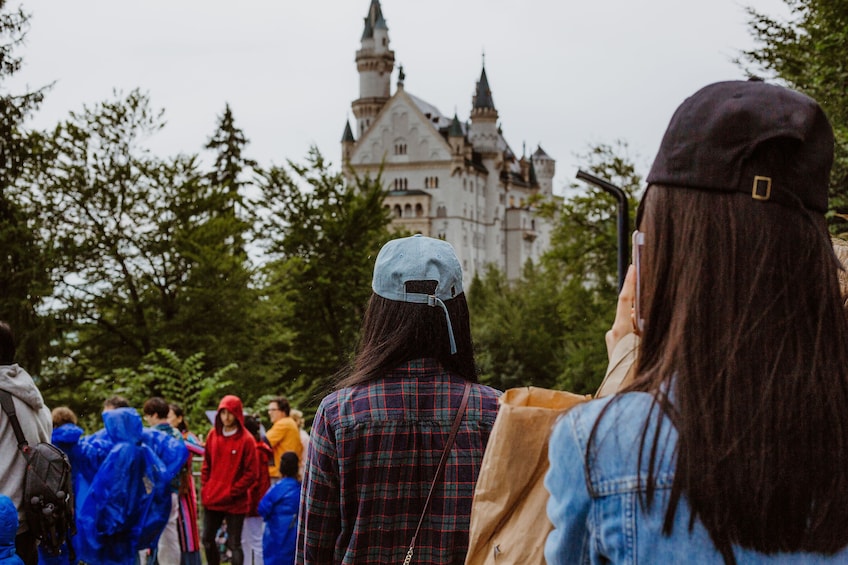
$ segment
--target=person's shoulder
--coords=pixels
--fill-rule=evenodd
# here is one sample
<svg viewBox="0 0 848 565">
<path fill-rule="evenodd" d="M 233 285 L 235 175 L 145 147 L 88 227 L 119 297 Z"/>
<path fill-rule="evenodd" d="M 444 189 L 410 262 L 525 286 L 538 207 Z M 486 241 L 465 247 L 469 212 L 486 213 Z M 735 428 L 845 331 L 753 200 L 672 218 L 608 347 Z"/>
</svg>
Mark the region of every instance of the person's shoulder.
<svg viewBox="0 0 848 565">
<path fill-rule="evenodd" d="M 19 405 L 24 405 L 31 410 L 35 412 L 43 411 L 46 408 L 41 393 L 37 387 L 34 380 L 26 370 L 16 364 L 0 366 L 0 389 L 9 393 L 13 399 L 18 401 Z"/>
<path fill-rule="evenodd" d="M 660 410 L 655 403 L 653 395 L 641 392 L 626 393 L 614 395 L 578 404 L 569 410 L 561 420 L 575 430 L 577 437 L 586 442 L 593 429 L 596 434 L 605 434 L 614 429 L 618 435 L 624 434 L 629 435 L 635 433 L 632 424 L 645 421 L 652 410 Z"/>
<path fill-rule="evenodd" d="M 663 481 L 672 474 L 673 452 L 676 442 L 676 432 L 669 419 L 662 414 L 662 410 L 652 394 L 640 392 L 631 392 L 582 403 L 569 410 L 557 425 L 557 438 L 563 440 L 562 435 L 566 434 L 576 442 L 581 453 L 589 453 L 590 481 L 596 491 L 603 491 L 611 480 L 628 479 L 614 484 L 616 489 L 624 485 L 628 488 L 637 484 L 629 479 L 646 473 L 651 457 L 640 457 L 643 439 L 650 444 L 656 436 L 660 447 L 657 479 Z M 659 436 L 655 435 L 659 425 Z"/>
<path fill-rule="evenodd" d="M 484 398 L 489 399 L 496 401 L 503 395 L 502 391 L 496 389 L 490 386 L 480 383 L 472 384 L 472 389 L 476 391 L 478 395 Z"/>
</svg>

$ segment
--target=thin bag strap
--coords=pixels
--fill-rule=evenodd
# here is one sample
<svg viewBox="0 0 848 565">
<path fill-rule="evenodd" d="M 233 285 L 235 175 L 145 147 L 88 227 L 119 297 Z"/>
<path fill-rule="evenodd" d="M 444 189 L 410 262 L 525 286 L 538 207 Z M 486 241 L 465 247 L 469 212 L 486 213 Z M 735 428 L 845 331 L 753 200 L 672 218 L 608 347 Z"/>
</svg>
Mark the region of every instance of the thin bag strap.
<svg viewBox="0 0 848 565">
<path fill-rule="evenodd" d="M 406 556 L 402 565 L 410 565 L 413 556 L 416 540 L 430 505 L 432 497 L 436 484 L 439 480 L 444 470 L 448 456 L 451 450 L 467 406 L 469 395 L 470 395 L 471 383 L 466 381 L 460 406 L 454 418 L 450 434 L 443 450 L 436 473 L 431 484 L 426 501 L 413 536 Z"/>
<path fill-rule="evenodd" d="M 26 456 L 28 444 L 22 431 L 19 420 L 17 418 L 13 400 L 11 395 L 8 391 L 0 390 L 0 405 L 8 417 L 14 431 L 18 443 L 18 447 Z"/>
</svg>

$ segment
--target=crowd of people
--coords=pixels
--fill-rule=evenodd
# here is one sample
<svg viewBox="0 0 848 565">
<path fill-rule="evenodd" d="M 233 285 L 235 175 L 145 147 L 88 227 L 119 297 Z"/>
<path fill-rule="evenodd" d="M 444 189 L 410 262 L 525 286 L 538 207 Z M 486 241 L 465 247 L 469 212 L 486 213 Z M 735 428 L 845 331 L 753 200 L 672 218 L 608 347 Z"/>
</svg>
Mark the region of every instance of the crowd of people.
<svg viewBox="0 0 848 565">
<path fill-rule="evenodd" d="M 141 414 L 119 395 L 104 400 L 102 414 L 103 428 L 86 436 L 71 408 L 63 406 L 48 410 L 32 378 L 14 362 L 14 338 L 10 325 L 0 321 L 0 387 L 13 395 L 18 419 L 29 443 L 50 442 L 64 452 L 70 461 L 76 530 L 59 551 L 48 551 L 40 545 L 25 521 L 23 490 L 26 461 L 16 453 L 18 446 L 8 421 L 0 415 L 0 448 L 4 461 L 0 479 L 0 561 L 6 556 L 23 564 L 87 565 L 200 565 L 202 547 L 208 564 L 220 563 L 222 551 L 233 565 L 293 564 L 301 480 L 299 466 L 305 455 L 300 427 L 290 415 L 290 405 L 284 397 L 274 398 L 267 408 L 273 425 L 266 435 L 258 415 L 244 415 L 241 399 L 230 394 L 222 398 L 205 442 L 189 430 L 182 407 L 155 396 L 143 402 Z M 193 459 L 202 457 L 199 507 L 193 466 Z M 263 560 L 263 545 L 271 548 L 269 559 Z M 202 534 L 199 525 L 198 508 L 202 508 Z M 224 544 L 217 543 L 223 533 Z"/>
<path fill-rule="evenodd" d="M 543 550 L 548 563 L 848 563 L 848 281 L 844 267 L 847 243 L 830 239 L 825 216 L 835 137 L 818 102 L 788 88 L 753 80 L 711 84 L 686 99 L 673 115 L 650 172 L 638 212 L 632 264 L 607 339 L 611 371 L 596 399 L 575 406 L 558 421 L 550 435 L 547 514 L 553 527 Z M 51 441 L 71 458 L 78 534 L 69 540 L 86 564 L 199 564 L 201 545 L 208 563 L 289 565 L 410 563 L 437 565 L 465 564 L 475 486 L 498 413 L 499 391 L 479 383 L 460 262 L 449 242 L 420 235 L 390 240 L 377 255 L 359 345 L 349 366 L 337 375 L 337 386 L 320 403 L 308 435 L 301 414 L 282 395 L 268 402 L 268 431 L 234 394 L 222 397 L 204 444 L 189 432 L 181 408 L 154 396 L 142 405 L 143 418 L 119 396 L 104 403 L 103 429 L 86 436 L 69 408 L 47 409 L 31 377 L 14 362 L 14 342 L 9 325 L 0 322 L 0 388 L 11 392 L 28 440 Z M 20 483 L 26 470 L 7 422 L 0 419 L 0 563 L 38 563 L 38 544 L 23 520 Z M 191 469 L 191 453 L 202 458 L 200 481 L 201 531 Z"/>
</svg>

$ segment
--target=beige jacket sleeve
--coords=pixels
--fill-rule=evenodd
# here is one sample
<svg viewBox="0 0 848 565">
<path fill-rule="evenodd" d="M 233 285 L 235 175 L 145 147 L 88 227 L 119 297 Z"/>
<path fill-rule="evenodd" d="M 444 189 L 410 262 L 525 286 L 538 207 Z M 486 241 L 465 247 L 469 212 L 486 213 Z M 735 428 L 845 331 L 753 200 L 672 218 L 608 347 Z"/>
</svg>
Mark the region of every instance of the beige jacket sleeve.
<svg viewBox="0 0 848 565">
<path fill-rule="evenodd" d="M 634 376 L 636 356 L 639 344 L 639 338 L 633 332 L 623 337 L 616 345 L 611 354 L 606 374 L 594 398 L 599 398 L 611 395 L 632 382 Z"/>
</svg>

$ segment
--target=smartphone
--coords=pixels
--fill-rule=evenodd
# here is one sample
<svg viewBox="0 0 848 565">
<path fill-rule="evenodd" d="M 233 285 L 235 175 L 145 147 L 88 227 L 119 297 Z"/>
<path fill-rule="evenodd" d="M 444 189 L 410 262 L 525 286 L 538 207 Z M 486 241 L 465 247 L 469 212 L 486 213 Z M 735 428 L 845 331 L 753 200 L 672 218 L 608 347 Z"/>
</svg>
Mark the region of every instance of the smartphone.
<svg viewBox="0 0 848 565">
<path fill-rule="evenodd" d="M 641 262 L 640 258 L 644 244 L 645 236 L 644 232 L 635 230 L 632 235 L 632 261 L 635 271 L 635 288 L 634 311 L 634 330 L 637 335 L 641 336 L 644 329 L 644 320 L 641 316 L 641 310 L 640 306 L 641 298 Z"/>
</svg>

